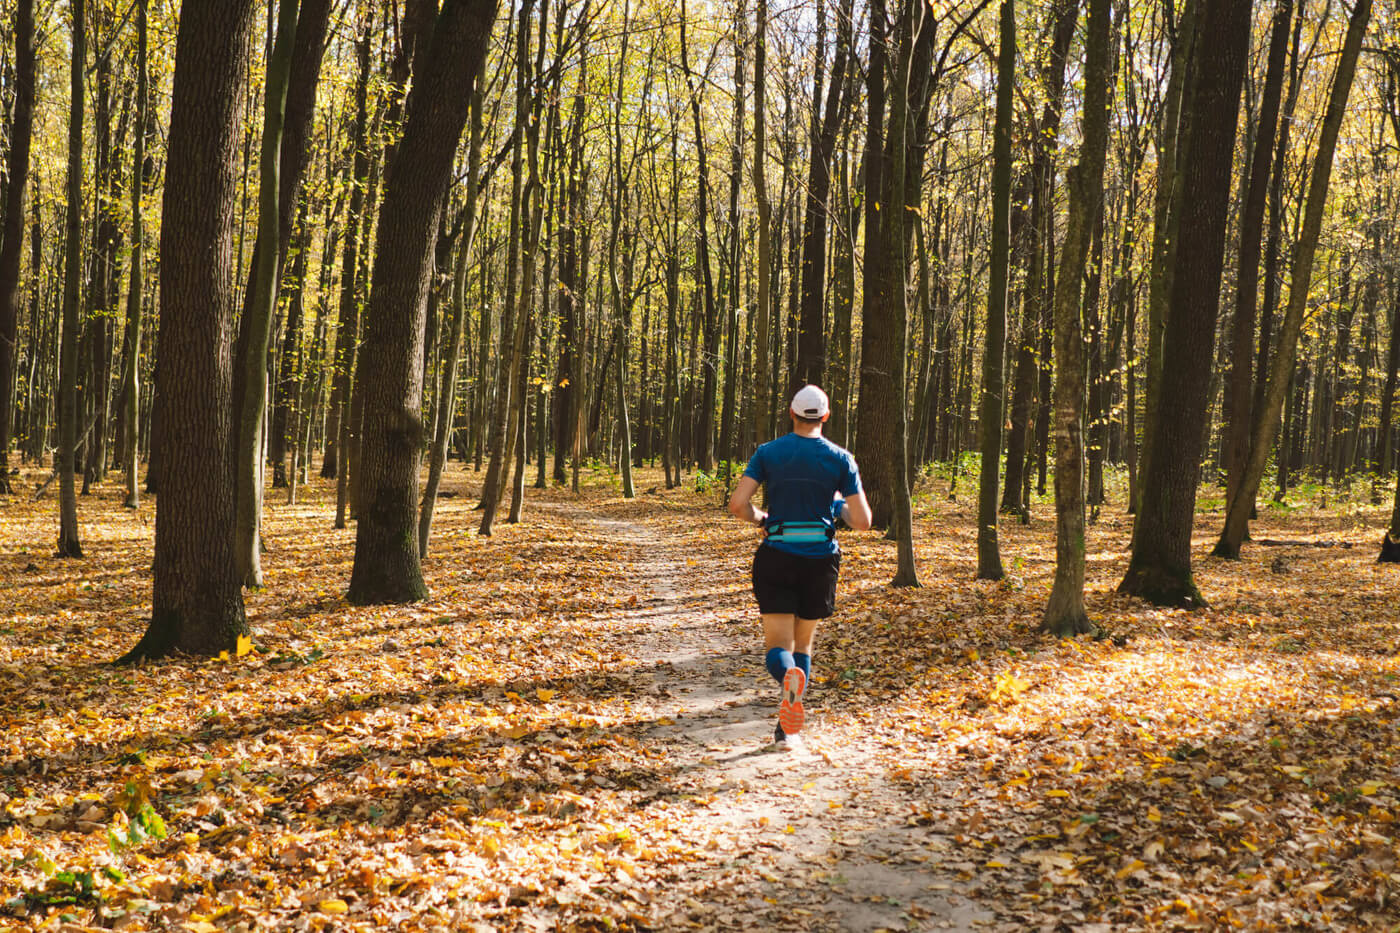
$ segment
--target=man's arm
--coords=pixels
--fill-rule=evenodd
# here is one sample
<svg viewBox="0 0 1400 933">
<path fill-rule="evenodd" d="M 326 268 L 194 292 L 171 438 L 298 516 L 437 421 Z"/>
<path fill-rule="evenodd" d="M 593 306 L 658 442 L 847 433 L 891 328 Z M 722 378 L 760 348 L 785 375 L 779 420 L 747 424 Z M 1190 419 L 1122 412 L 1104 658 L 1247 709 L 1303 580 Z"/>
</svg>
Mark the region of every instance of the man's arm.
<svg viewBox="0 0 1400 933">
<path fill-rule="evenodd" d="M 761 525 L 767 518 L 767 513 L 757 508 L 752 502 L 752 498 L 758 487 L 758 482 L 749 476 L 745 475 L 740 478 L 730 498 L 728 507 L 730 512 L 736 517 L 746 522 Z"/>
<path fill-rule="evenodd" d="M 841 519 L 854 530 L 866 531 L 871 528 L 873 518 L 871 510 L 865 496 L 864 491 L 844 498 L 844 504 L 841 511 Z"/>
</svg>

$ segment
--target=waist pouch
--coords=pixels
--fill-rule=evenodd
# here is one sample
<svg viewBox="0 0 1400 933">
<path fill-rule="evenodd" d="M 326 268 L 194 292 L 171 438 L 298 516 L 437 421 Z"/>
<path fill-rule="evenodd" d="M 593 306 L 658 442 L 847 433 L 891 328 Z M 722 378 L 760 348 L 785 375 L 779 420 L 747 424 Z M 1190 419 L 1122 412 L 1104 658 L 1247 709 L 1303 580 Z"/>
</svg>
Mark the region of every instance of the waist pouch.
<svg viewBox="0 0 1400 933">
<path fill-rule="evenodd" d="M 823 522 L 817 521 L 798 522 L 790 521 L 773 523 L 767 527 L 767 539 L 771 541 L 795 543 L 800 542 L 825 542 L 835 538 L 835 528 Z"/>
</svg>

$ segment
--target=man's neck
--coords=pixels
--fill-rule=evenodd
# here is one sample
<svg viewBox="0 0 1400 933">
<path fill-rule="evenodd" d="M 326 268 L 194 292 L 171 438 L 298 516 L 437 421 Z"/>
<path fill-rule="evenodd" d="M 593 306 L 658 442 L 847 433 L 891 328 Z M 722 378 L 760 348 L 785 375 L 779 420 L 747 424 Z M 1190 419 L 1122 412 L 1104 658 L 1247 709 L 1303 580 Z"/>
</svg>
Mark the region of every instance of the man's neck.
<svg viewBox="0 0 1400 933">
<path fill-rule="evenodd" d="M 801 424 L 794 424 L 793 432 L 803 437 L 814 438 L 821 437 L 822 433 L 822 427 L 820 423 L 812 425 Z"/>
</svg>

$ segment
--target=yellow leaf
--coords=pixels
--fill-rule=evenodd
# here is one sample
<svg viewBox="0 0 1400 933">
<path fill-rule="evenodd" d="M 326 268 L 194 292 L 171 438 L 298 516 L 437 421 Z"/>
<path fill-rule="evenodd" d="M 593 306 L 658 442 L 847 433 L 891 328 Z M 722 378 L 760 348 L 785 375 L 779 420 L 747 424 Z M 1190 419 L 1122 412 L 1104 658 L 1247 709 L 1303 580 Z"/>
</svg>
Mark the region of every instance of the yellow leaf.
<svg viewBox="0 0 1400 933">
<path fill-rule="evenodd" d="M 1148 820 L 1155 822 L 1160 822 L 1162 818 L 1162 814 L 1158 808 L 1154 806 L 1149 806 L 1147 813 Z"/>
<path fill-rule="evenodd" d="M 795 827 L 789 824 L 784 829 L 784 834 L 795 834 L 796 832 Z"/>
<path fill-rule="evenodd" d="M 242 657 L 251 652 L 253 645 L 252 639 L 247 634 L 240 634 L 237 639 L 236 648 L 236 657 Z"/>
<path fill-rule="evenodd" d="M 507 691 L 504 696 L 509 700 L 516 702 L 520 701 L 521 698 L 519 694 L 513 691 Z"/>
<path fill-rule="evenodd" d="M 493 836 L 489 836 L 483 842 L 483 849 L 490 858 L 494 858 L 499 854 L 501 847 L 499 840 Z"/>
<path fill-rule="evenodd" d="M 429 764 L 435 768 L 446 768 L 457 764 L 457 759 L 449 757 L 430 756 L 428 759 Z"/>
<path fill-rule="evenodd" d="M 1134 859 L 1116 873 L 1116 878 L 1119 880 L 1125 879 L 1132 874 L 1146 867 L 1145 863 L 1138 859 Z"/>
<path fill-rule="evenodd" d="M 537 688 L 536 693 L 537 698 L 542 702 L 549 702 L 555 697 L 556 691 L 551 689 Z"/>
<path fill-rule="evenodd" d="M 1068 791 L 1059 789 L 1055 790 L 1051 790 L 1046 793 L 1046 797 L 1057 798 L 1065 798 L 1070 796 Z"/>
<path fill-rule="evenodd" d="M 1386 786 L 1386 782 L 1375 780 L 1368 780 L 1357 788 L 1362 795 L 1370 796 L 1377 793 Z"/>
<path fill-rule="evenodd" d="M 348 905 L 344 900 L 338 899 L 327 899 L 321 901 L 318 906 L 321 913 L 341 915 L 348 913 Z"/>
<path fill-rule="evenodd" d="M 988 868 L 1006 868 L 1008 867 L 1007 863 L 997 860 L 991 860 L 984 864 Z"/>
</svg>

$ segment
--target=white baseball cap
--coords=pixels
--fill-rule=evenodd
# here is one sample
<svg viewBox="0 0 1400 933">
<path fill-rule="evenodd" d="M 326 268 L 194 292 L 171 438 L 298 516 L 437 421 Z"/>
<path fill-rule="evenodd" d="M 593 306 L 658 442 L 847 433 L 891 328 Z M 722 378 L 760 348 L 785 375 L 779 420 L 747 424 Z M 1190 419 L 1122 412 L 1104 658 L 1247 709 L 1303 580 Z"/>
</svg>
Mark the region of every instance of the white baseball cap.
<svg viewBox="0 0 1400 933">
<path fill-rule="evenodd" d="M 828 397 L 824 391 L 815 385 L 805 385 L 793 397 L 790 408 L 792 412 L 800 417 L 808 419 L 820 419 L 826 417 L 830 411 L 830 406 Z"/>
</svg>

